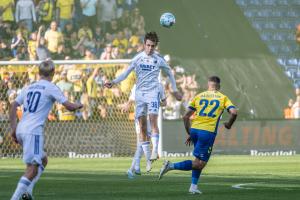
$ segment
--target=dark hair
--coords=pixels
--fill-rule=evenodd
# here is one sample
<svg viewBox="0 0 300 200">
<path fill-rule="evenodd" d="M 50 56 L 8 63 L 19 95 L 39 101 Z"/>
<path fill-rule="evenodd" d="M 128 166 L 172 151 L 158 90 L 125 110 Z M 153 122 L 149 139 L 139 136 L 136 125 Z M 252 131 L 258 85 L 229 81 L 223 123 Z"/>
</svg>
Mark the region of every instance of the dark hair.
<svg viewBox="0 0 300 200">
<path fill-rule="evenodd" d="M 217 76 L 212 76 L 208 78 L 208 81 L 213 82 L 219 84 L 221 83 L 221 81 L 219 77 Z"/>
<path fill-rule="evenodd" d="M 42 61 L 39 66 L 39 74 L 43 76 L 48 77 L 53 75 L 55 71 L 55 66 L 52 60 L 51 59 L 47 59 L 43 61 Z"/>
<path fill-rule="evenodd" d="M 146 33 L 146 34 L 144 38 L 144 43 L 146 43 L 146 40 L 149 40 L 155 43 L 156 44 L 158 44 L 159 40 L 157 33 L 153 31 L 154 32 L 150 32 Z"/>
</svg>

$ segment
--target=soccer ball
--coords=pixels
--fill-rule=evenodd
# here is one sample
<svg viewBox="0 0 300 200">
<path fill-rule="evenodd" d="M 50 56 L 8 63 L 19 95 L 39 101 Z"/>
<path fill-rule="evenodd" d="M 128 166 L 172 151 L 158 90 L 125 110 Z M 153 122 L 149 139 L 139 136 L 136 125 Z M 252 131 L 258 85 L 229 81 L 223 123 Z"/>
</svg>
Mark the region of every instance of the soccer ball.
<svg viewBox="0 0 300 200">
<path fill-rule="evenodd" d="M 174 23 L 175 25 L 175 16 L 171 13 L 163 13 L 160 18 L 160 24 L 164 27 L 170 28 Z"/>
</svg>

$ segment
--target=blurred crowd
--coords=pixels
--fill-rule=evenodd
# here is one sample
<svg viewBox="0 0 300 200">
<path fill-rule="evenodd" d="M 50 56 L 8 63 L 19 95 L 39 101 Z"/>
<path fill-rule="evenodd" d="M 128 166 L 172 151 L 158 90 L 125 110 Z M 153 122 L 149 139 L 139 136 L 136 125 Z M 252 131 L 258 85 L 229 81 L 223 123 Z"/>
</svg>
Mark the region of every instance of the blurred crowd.
<svg viewBox="0 0 300 200">
<path fill-rule="evenodd" d="M 91 60 L 98 59 L 103 60 L 131 58 L 137 53 L 143 50 L 143 37 L 145 33 L 145 23 L 144 18 L 137 7 L 138 0 L 6 0 L 0 2 L 0 60 L 43 60 L 50 57 L 55 60 L 65 60 L 78 59 Z M 58 86 L 71 101 L 79 101 L 85 106 L 81 111 L 76 113 L 67 111 L 61 105 L 57 104 L 48 117 L 49 120 L 60 120 L 64 121 L 80 119 L 84 120 L 97 119 L 104 119 L 121 112 L 113 112 L 121 104 L 125 102 L 135 81 L 135 77 L 133 73 L 119 85 L 111 89 L 106 89 L 102 86 L 105 81 L 110 80 L 121 74 L 127 65 L 118 66 L 80 65 L 63 65 L 57 66 L 53 82 Z M 0 89 L 0 121 L 8 120 L 9 106 L 23 87 L 38 79 L 36 66 L 7 66 L 0 69 L 1 84 Z M 168 79 L 163 78 L 163 83 L 166 91 L 168 104 L 163 110 L 164 119 L 179 119 L 190 98 L 194 96 L 199 88 L 194 75 L 188 75 L 183 67 L 177 66 L 172 66 L 178 86 L 184 94 L 184 99 L 180 102 L 176 101 L 171 94 Z M 171 65 L 171 57 L 166 54 L 165 58 Z M 18 112 L 18 117 L 23 116 L 21 107 Z"/>
<path fill-rule="evenodd" d="M 42 60 L 49 57 L 55 60 L 62 60 L 68 57 L 72 59 L 102 59 L 106 60 L 111 59 L 129 58 L 137 52 L 142 47 L 141 38 L 145 32 L 145 21 L 139 10 L 136 6 L 138 2 L 137 0 L 6 0 L 0 1 L 0 60 Z M 86 58 L 87 50 L 91 54 L 90 58 Z"/>
<path fill-rule="evenodd" d="M 284 110 L 284 118 L 287 119 L 300 119 L 300 88 L 296 88 L 295 91 L 296 98 L 294 99 L 289 99 L 288 104 L 288 105 Z"/>
</svg>

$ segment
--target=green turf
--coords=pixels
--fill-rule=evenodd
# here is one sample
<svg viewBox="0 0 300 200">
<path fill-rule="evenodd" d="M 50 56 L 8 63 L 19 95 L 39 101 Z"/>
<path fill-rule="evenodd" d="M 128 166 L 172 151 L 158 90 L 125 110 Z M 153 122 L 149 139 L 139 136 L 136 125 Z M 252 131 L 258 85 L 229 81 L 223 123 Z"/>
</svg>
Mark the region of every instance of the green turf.
<svg viewBox="0 0 300 200">
<path fill-rule="evenodd" d="M 36 186 L 34 194 L 35 198 L 39 200 L 82 199 L 88 200 L 105 199 L 166 199 L 174 200 L 191 199 L 207 199 L 212 200 L 219 199 L 226 200 L 243 199 L 248 200 L 252 199 L 259 200 L 300 199 L 300 156 L 286 157 L 261 157 L 239 156 L 213 156 L 210 161 L 201 178 L 200 187 L 203 193 L 200 197 L 187 194 L 190 182 L 190 172 L 171 171 L 161 181 L 157 181 L 157 175 L 162 163 L 162 160 L 156 162 L 153 166 L 153 171 L 149 174 L 145 174 L 132 180 L 128 180 L 124 173 L 129 166 L 132 159 L 126 158 L 100 159 L 83 159 L 79 160 L 63 159 L 49 159 L 49 166 Z M 0 199 L 3 200 L 9 199 L 24 168 L 20 159 L 0 159 Z M 235 189 L 231 186 L 236 184 L 249 184 L 244 186 L 251 189 Z M 179 161 L 186 158 L 170 159 L 173 161 Z"/>
</svg>

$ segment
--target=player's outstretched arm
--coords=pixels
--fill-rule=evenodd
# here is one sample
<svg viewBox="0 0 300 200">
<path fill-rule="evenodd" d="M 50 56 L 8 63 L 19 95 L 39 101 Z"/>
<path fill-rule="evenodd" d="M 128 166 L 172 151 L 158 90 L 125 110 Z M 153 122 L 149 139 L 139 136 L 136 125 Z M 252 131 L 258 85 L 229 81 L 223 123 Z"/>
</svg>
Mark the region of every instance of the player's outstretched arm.
<svg viewBox="0 0 300 200">
<path fill-rule="evenodd" d="M 9 116 L 11 128 L 11 135 L 14 141 L 14 142 L 18 143 L 16 136 L 17 120 L 17 107 L 21 106 L 15 101 L 11 104 L 11 107 Z"/>
<path fill-rule="evenodd" d="M 70 111 L 74 111 L 82 108 L 84 106 L 80 103 L 74 103 L 67 101 L 63 103 L 63 105 L 66 109 Z"/>
<path fill-rule="evenodd" d="M 230 129 L 231 129 L 231 128 L 237 117 L 237 110 L 235 108 L 231 108 L 229 111 L 230 115 L 229 121 L 224 123 L 225 128 Z"/>
</svg>

